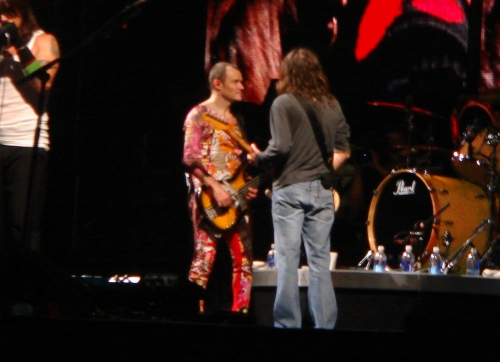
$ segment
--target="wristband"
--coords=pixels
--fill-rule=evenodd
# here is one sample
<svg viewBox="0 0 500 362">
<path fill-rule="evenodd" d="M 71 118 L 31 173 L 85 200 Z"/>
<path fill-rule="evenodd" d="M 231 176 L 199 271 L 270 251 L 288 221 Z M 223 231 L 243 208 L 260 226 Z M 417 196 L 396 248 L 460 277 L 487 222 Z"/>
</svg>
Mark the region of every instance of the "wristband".
<svg viewBox="0 0 500 362">
<path fill-rule="evenodd" d="M 24 67 L 23 68 L 22 70 L 25 76 L 27 76 L 31 74 L 41 68 L 41 65 L 38 60 L 34 59 L 30 64 Z"/>
</svg>

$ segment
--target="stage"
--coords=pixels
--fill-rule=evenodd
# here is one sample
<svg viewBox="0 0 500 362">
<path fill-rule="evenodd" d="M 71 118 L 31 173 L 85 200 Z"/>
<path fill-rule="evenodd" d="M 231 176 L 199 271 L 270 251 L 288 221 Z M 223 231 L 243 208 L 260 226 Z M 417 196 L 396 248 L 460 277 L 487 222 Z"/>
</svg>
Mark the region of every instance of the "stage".
<svg viewBox="0 0 500 362">
<path fill-rule="evenodd" d="M 500 279 L 459 275 L 437 276 L 425 274 L 393 272 L 380 274 L 363 270 L 336 270 L 331 272 L 339 308 L 339 317 L 335 331 L 312 330 L 307 310 L 308 268 L 298 269 L 305 328 L 298 330 L 280 330 L 272 327 L 272 307 L 276 285 L 276 270 L 255 270 L 250 314 L 245 317 L 225 311 L 199 315 L 196 310 L 196 293 L 187 289 L 180 279 L 173 275 L 150 275 L 138 283 L 110 283 L 108 278 L 86 276 L 84 284 L 81 277 L 71 277 L 57 294 L 54 289 L 35 304 L 35 313 L 30 316 L 4 316 L 0 321 L 2 361 L 37 360 L 41 358 L 60 361 L 116 360 L 197 360 L 208 357 L 250 361 L 281 358 L 354 361 L 367 358 L 371 360 L 385 360 L 406 354 L 410 360 L 444 358 L 462 360 L 466 357 L 486 356 L 496 351 L 499 325 Z M 37 314 L 44 308 L 59 303 L 59 314 L 48 315 Z"/>
<path fill-rule="evenodd" d="M 336 329 L 348 331 L 379 331 L 406 332 L 420 330 L 433 321 L 438 324 L 440 330 L 451 330 L 467 326 L 480 325 L 483 330 L 495 330 L 500 324 L 500 279 L 478 276 L 456 275 L 430 275 L 426 273 L 408 273 L 398 272 L 376 273 L 362 269 L 336 270 L 331 273 L 338 304 L 339 314 Z M 254 274 L 253 297 L 253 310 L 258 325 L 272 326 L 272 309 L 276 286 L 277 272 L 272 270 L 256 270 Z M 308 268 L 298 269 L 301 295 L 301 305 L 305 323 L 310 323 L 307 301 Z"/>
</svg>

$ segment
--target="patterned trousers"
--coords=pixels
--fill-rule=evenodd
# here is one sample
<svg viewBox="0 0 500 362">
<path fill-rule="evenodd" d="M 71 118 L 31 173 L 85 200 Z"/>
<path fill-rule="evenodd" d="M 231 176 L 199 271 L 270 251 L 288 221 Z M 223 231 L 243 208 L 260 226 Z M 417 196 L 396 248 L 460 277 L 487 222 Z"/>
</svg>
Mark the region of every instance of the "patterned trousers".
<svg viewBox="0 0 500 362">
<path fill-rule="evenodd" d="M 249 306 L 252 281 L 252 250 L 251 225 L 247 215 L 240 222 L 235 229 L 222 235 L 228 244 L 230 253 L 232 260 L 232 286 L 233 298 L 232 311 L 248 311 Z M 192 194 L 189 200 L 189 206 L 194 229 L 194 254 L 188 276 L 189 280 L 205 288 L 206 288 L 214 264 L 217 248 L 217 242 L 218 238 L 211 233 L 203 223 L 194 194 Z"/>
</svg>

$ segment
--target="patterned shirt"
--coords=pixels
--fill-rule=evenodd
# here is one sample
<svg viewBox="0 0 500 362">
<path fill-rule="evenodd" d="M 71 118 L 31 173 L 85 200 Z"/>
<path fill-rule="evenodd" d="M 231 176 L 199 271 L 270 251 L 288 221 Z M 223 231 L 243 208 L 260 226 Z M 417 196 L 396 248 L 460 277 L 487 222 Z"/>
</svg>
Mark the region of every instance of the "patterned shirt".
<svg viewBox="0 0 500 362">
<path fill-rule="evenodd" d="M 223 120 L 223 118 L 211 111 L 206 107 L 202 105 L 198 105 L 191 110 L 188 114 L 185 121 L 184 126 L 185 137 L 183 155 L 183 161 L 188 167 L 192 168 L 197 164 L 201 164 L 204 169 L 215 179 L 219 181 L 229 179 L 236 171 L 241 164 L 241 155 L 243 151 L 239 145 L 227 132 L 215 128 L 211 121 L 207 119 L 204 115 L 208 115 Z M 243 138 L 241 130 L 237 125 L 229 125 L 238 136 Z M 201 186 L 200 180 L 192 176 L 192 181 L 195 187 Z"/>
</svg>

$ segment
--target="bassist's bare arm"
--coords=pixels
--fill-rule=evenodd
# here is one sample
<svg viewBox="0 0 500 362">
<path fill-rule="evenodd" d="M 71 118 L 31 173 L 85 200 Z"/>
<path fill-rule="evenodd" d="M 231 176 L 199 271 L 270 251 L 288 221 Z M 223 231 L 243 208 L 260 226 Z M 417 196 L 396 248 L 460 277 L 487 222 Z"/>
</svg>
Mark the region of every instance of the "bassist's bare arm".
<svg viewBox="0 0 500 362">
<path fill-rule="evenodd" d="M 203 167 L 196 162 L 194 162 L 189 166 L 192 175 L 199 179 L 201 183 L 212 190 L 212 194 L 215 201 L 219 207 L 226 207 L 231 205 L 231 197 L 229 193 L 222 187 L 220 183 L 207 173 Z"/>
<path fill-rule="evenodd" d="M 232 200 L 230 194 L 222 187 L 220 183 L 210 176 L 204 176 L 204 184 L 212 189 L 213 197 L 215 201 L 219 207 L 227 207 L 231 205 Z"/>
</svg>

